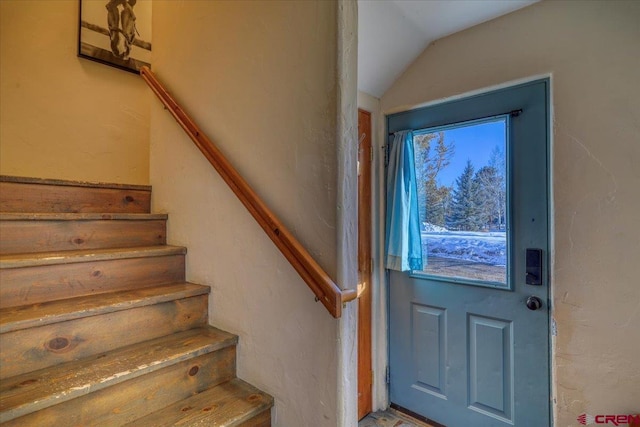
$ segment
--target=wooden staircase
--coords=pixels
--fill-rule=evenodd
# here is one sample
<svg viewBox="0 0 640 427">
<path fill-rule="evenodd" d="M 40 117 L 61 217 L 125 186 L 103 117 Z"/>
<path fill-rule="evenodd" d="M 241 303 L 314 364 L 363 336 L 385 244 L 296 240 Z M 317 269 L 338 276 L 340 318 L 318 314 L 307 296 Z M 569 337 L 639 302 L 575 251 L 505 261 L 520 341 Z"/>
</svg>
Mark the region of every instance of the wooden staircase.
<svg viewBox="0 0 640 427">
<path fill-rule="evenodd" d="M 4 426 L 172 426 L 176 425 L 239 426 L 270 426 L 273 398 L 236 377 L 236 351 L 237 337 L 208 325 L 208 287 L 185 282 L 185 248 L 166 245 L 166 215 L 150 214 L 150 187 L 5 177 L 0 177 L 0 422 Z"/>
</svg>

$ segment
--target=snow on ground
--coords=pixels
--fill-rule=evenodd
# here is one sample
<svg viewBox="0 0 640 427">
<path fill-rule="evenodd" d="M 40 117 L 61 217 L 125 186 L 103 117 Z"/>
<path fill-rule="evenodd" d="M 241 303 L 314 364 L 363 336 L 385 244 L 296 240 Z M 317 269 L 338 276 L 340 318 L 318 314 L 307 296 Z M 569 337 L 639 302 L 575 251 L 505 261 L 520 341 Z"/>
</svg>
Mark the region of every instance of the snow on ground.
<svg viewBox="0 0 640 427">
<path fill-rule="evenodd" d="M 445 258 L 450 258 L 484 263 L 499 266 L 506 266 L 506 232 L 483 232 L 449 231 L 441 227 L 426 223 L 424 223 L 426 230 L 421 233 L 423 248 L 423 252 L 427 252 L 427 260 L 429 255 Z M 445 231 L 437 231 L 430 227 L 436 227 Z"/>
<path fill-rule="evenodd" d="M 427 222 L 423 222 L 423 231 L 430 232 L 447 232 L 448 230 L 444 227 L 433 224 Z"/>
</svg>

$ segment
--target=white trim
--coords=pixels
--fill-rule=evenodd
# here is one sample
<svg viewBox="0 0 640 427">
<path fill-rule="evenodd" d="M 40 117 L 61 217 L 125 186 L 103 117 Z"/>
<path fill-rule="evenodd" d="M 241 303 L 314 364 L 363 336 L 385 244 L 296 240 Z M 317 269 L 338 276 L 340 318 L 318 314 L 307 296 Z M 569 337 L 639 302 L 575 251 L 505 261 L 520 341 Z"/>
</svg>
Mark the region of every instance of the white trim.
<svg viewBox="0 0 640 427">
<path fill-rule="evenodd" d="M 555 423 L 555 416 L 557 389 L 555 370 L 556 366 L 553 362 L 556 358 L 555 338 L 557 330 L 554 316 L 555 308 L 554 302 L 555 260 L 555 217 L 554 213 L 555 209 L 554 184 L 554 125 L 555 121 L 554 98 L 554 78 L 552 72 L 545 76 L 549 79 L 548 120 L 548 172 L 548 242 L 547 242 L 549 254 L 548 259 L 548 274 L 549 330 L 549 353 L 550 397 L 551 401 L 550 408 L 550 425 L 553 427 Z"/>
<path fill-rule="evenodd" d="M 372 394 L 373 398 L 373 410 L 387 409 L 389 405 L 388 385 L 386 381 L 387 368 L 389 363 L 388 356 L 388 312 L 387 291 L 388 287 L 386 271 L 383 260 L 384 254 L 385 227 L 384 223 L 385 213 L 385 199 L 384 176 L 385 171 L 384 158 L 386 140 L 385 136 L 386 124 L 385 115 L 378 109 L 377 128 L 374 132 L 378 135 L 376 139 L 378 144 L 374 153 L 374 161 L 377 166 L 372 174 L 375 181 L 372 185 L 372 226 L 373 230 L 372 239 L 372 254 L 374 258 L 374 268 L 372 272 L 372 346 L 375 353 L 373 369 L 374 369 L 374 381 Z"/>
</svg>

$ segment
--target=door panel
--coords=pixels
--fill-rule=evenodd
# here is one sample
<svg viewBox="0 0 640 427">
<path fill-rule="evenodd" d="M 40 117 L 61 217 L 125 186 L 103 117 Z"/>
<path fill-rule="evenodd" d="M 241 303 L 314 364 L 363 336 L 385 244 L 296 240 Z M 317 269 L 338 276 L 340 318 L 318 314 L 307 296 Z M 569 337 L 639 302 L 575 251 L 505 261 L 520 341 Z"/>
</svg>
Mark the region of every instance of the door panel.
<svg viewBox="0 0 640 427">
<path fill-rule="evenodd" d="M 458 254 L 451 252 L 436 261 L 429 270 L 429 257 L 438 258 L 428 246 L 439 243 L 430 239 L 436 231 L 423 230 L 423 257 L 426 253 L 426 271 L 406 273 L 392 271 L 389 276 L 390 398 L 392 403 L 449 427 L 466 426 L 480 427 L 513 425 L 542 427 L 550 425 L 549 399 L 548 270 L 547 262 L 548 246 L 548 174 L 547 170 L 548 124 L 548 80 L 542 80 L 443 104 L 388 116 L 388 132 L 409 129 L 437 132 L 453 124 L 490 122 L 496 118 L 506 118 L 506 217 L 503 231 L 499 220 L 489 219 L 476 227 L 477 231 L 446 231 L 444 238 L 459 238 L 455 233 L 469 234 L 476 243 L 491 234 L 504 231 L 506 237 L 506 280 L 496 281 L 457 274 L 438 275 L 437 267 L 451 261 Z M 540 248 L 543 254 L 542 285 L 526 285 L 526 248 Z M 540 297 L 543 307 L 534 311 L 526 307 L 528 296 Z M 456 268 L 478 268 L 479 264 L 465 263 L 458 259 L 450 263 Z M 448 221 L 445 226 L 452 228 L 456 221 Z M 508 112 L 523 110 L 512 116 Z"/>
<path fill-rule="evenodd" d="M 445 354 L 446 348 L 445 341 L 445 311 L 441 308 L 412 303 L 411 341 L 415 346 L 412 352 L 414 356 L 413 363 L 417 370 L 415 387 L 431 394 L 444 395 L 445 361 Z"/>
<path fill-rule="evenodd" d="M 468 327 L 467 334 L 469 338 L 468 363 L 468 391 L 470 408 L 483 412 L 487 412 L 510 421 L 512 420 L 513 392 L 513 335 L 512 330 L 513 322 L 506 320 L 468 314 Z"/>
</svg>

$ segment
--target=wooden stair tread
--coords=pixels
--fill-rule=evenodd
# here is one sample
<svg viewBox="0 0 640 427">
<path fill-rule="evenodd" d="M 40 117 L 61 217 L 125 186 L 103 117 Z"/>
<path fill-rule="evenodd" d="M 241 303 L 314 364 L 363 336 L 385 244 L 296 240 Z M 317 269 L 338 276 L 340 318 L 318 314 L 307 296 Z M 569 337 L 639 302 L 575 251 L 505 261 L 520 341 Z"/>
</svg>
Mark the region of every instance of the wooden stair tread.
<svg viewBox="0 0 640 427">
<path fill-rule="evenodd" d="M 81 221 L 104 220 L 135 220 L 139 221 L 148 220 L 167 220 L 168 214 L 127 213 L 40 213 L 3 212 L 0 212 L 0 221 Z"/>
<path fill-rule="evenodd" d="M 75 250 L 21 254 L 10 254 L 0 255 L 0 268 L 5 269 L 38 266 L 76 263 L 109 260 L 148 257 L 163 256 L 181 254 L 186 254 L 186 248 L 182 247 L 165 245 L 158 245 L 154 246 L 149 246 L 126 248 L 118 248 Z"/>
<path fill-rule="evenodd" d="M 120 291 L 72 298 L 0 309 L 0 333 L 4 333 L 34 327 L 65 321 L 160 303 L 210 293 L 210 287 L 188 283 L 173 284 Z"/>
<path fill-rule="evenodd" d="M 205 426 L 228 427 L 242 424 L 273 406 L 273 398 L 247 383 L 236 378 L 227 382 L 197 394 L 125 425 L 131 427 L 147 426 L 151 427 L 190 426 Z"/>
<path fill-rule="evenodd" d="M 141 376 L 198 356 L 237 344 L 237 336 L 211 327 L 193 329 L 118 349 L 80 360 L 8 378 L 0 383 L 0 423 L 112 386 Z"/>
<path fill-rule="evenodd" d="M 134 190 L 143 191 L 151 191 L 152 187 L 148 185 L 125 184 L 113 183 L 106 183 L 94 182 L 53 179 L 26 177 L 11 176 L 5 175 L 0 175 L 0 182 L 7 182 L 25 184 L 52 185 L 57 186 L 71 186 L 95 188 Z"/>
<path fill-rule="evenodd" d="M 185 282 L 185 248 L 166 245 L 166 214 L 151 214 L 151 186 L 5 176 L 0 175 L 0 338 L 0 424 L 10 426 L 35 425 L 202 425 L 246 427 L 269 427 L 274 398 L 235 377 L 238 337 L 207 325 L 209 287 Z"/>
</svg>

